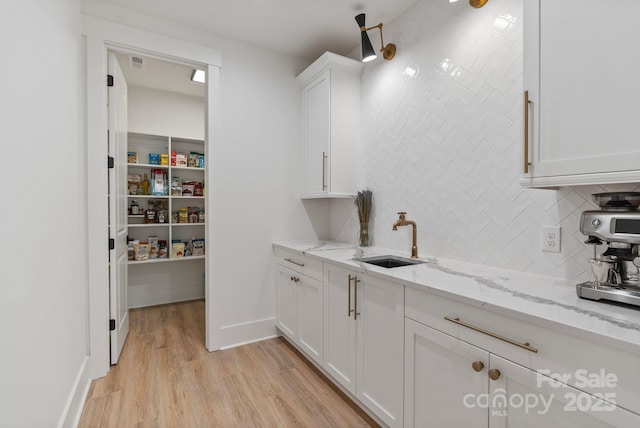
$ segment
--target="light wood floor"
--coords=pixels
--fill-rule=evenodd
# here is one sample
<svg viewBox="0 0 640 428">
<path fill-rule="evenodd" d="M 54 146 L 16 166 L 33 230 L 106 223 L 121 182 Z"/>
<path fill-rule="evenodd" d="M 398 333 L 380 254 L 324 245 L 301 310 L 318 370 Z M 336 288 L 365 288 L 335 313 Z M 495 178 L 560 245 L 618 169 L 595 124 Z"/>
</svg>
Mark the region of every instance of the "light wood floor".
<svg viewBox="0 0 640 428">
<path fill-rule="evenodd" d="M 272 339 L 227 350 L 210 353 L 204 348 L 204 301 L 194 301 L 130 310 L 130 332 L 119 362 L 106 377 L 93 381 L 79 426 L 84 427 L 199 427 L 367 427 L 376 425 L 323 378 L 288 344 L 280 338 Z"/>
</svg>

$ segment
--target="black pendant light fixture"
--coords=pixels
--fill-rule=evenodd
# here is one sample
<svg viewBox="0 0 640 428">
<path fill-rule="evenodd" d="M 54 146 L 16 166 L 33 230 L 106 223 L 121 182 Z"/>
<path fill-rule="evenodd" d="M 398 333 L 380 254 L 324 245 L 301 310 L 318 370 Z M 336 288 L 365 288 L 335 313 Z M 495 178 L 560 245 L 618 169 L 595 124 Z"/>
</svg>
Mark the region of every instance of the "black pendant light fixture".
<svg viewBox="0 0 640 428">
<path fill-rule="evenodd" d="M 381 51 L 384 59 L 391 60 L 395 55 L 396 51 L 396 47 L 394 44 L 390 43 L 385 46 L 383 41 L 382 28 L 383 24 L 381 23 L 373 27 L 366 28 L 365 23 L 365 14 L 363 13 L 356 16 L 355 19 L 360 29 L 361 33 L 362 57 L 362 62 L 369 62 L 376 58 L 376 54 L 374 49 L 368 36 L 367 31 L 376 28 L 380 29 L 381 45 Z"/>
</svg>

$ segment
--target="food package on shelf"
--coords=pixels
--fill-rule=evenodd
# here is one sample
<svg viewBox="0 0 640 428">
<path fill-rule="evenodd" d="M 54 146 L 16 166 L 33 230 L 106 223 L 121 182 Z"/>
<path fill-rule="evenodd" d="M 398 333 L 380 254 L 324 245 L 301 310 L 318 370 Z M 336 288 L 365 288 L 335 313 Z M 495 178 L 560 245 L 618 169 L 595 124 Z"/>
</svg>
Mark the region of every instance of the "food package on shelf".
<svg viewBox="0 0 640 428">
<path fill-rule="evenodd" d="M 187 155 L 179 153 L 177 153 L 176 156 L 176 165 L 174 166 L 182 167 L 186 167 L 188 163 L 187 156 Z"/>
<path fill-rule="evenodd" d="M 134 249 L 135 259 L 137 261 L 148 260 L 149 258 L 149 244 L 147 243 L 140 243 L 134 245 Z"/>
<path fill-rule="evenodd" d="M 159 244 L 158 237 L 156 236 L 149 236 L 148 238 L 149 250 L 149 258 L 151 259 L 155 259 L 159 257 Z"/>
<path fill-rule="evenodd" d="M 186 207 L 184 207 L 179 209 L 178 216 L 178 223 L 189 223 L 189 209 Z"/>
<path fill-rule="evenodd" d="M 142 186 L 142 176 L 139 174 L 128 174 L 128 195 L 143 195 Z"/>
<path fill-rule="evenodd" d="M 204 238 L 197 238 L 192 240 L 192 246 L 193 248 L 192 252 L 193 256 L 203 256 L 205 253 L 205 245 L 204 247 L 205 242 Z"/>
<path fill-rule="evenodd" d="M 127 242 L 128 254 L 128 260 L 133 261 L 135 260 L 135 246 L 139 244 L 139 240 L 130 240 Z"/>
<path fill-rule="evenodd" d="M 168 182 L 167 171 L 160 169 L 152 169 L 151 172 L 151 195 L 168 195 Z"/>
<path fill-rule="evenodd" d="M 158 258 L 167 258 L 168 256 L 167 240 L 159 240 L 158 243 Z"/>
<path fill-rule="evenodd" d="M 184 257 L 185 245 L 185 243 L 181 242 L 173 242 L 172 245 L 172 249 L 171 258 L 180 258 Z"/>
</svg>

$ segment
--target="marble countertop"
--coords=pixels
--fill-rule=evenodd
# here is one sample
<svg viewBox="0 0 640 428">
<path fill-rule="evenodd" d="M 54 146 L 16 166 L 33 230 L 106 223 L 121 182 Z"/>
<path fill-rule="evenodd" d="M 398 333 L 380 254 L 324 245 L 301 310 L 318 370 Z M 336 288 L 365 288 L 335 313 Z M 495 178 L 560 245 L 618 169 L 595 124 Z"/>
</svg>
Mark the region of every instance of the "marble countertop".
<svg viewBox="0 0 640 428">
<path fill-rule="evenodd" d="M 340 243 L 320 241 L 288 241 L 274 243 L 273 245 L 331 263 L 404 285 L 409 286 L 536 324 L 592 340 L 640 355 L 640 310 L 607 303 L 597 302 L 581 299 L 576 294 L 574 281 L 447 259 L 428 257 L 421 258 L 425 263 L 398 268 L 388 269 L 354 260 L 356 258 L 390 254 L 409 258 L 409 253 L 373 247 L 360 248 Z"/>
</svg>

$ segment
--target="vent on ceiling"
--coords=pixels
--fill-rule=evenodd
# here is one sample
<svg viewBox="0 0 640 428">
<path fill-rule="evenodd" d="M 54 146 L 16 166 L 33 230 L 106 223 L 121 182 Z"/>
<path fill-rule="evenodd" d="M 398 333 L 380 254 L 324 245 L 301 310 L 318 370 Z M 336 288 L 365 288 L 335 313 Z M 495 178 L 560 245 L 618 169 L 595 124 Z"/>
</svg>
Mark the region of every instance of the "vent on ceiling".
<svg viewBox="0 0 640 428">
<path fill-rule="evenodd" d="M 143 69 L 144 67 L 143 58 L 135 56 L 130 56 L 129 59 L 129 63 L 130 67 L 139 69 Z"/>
</svg>

